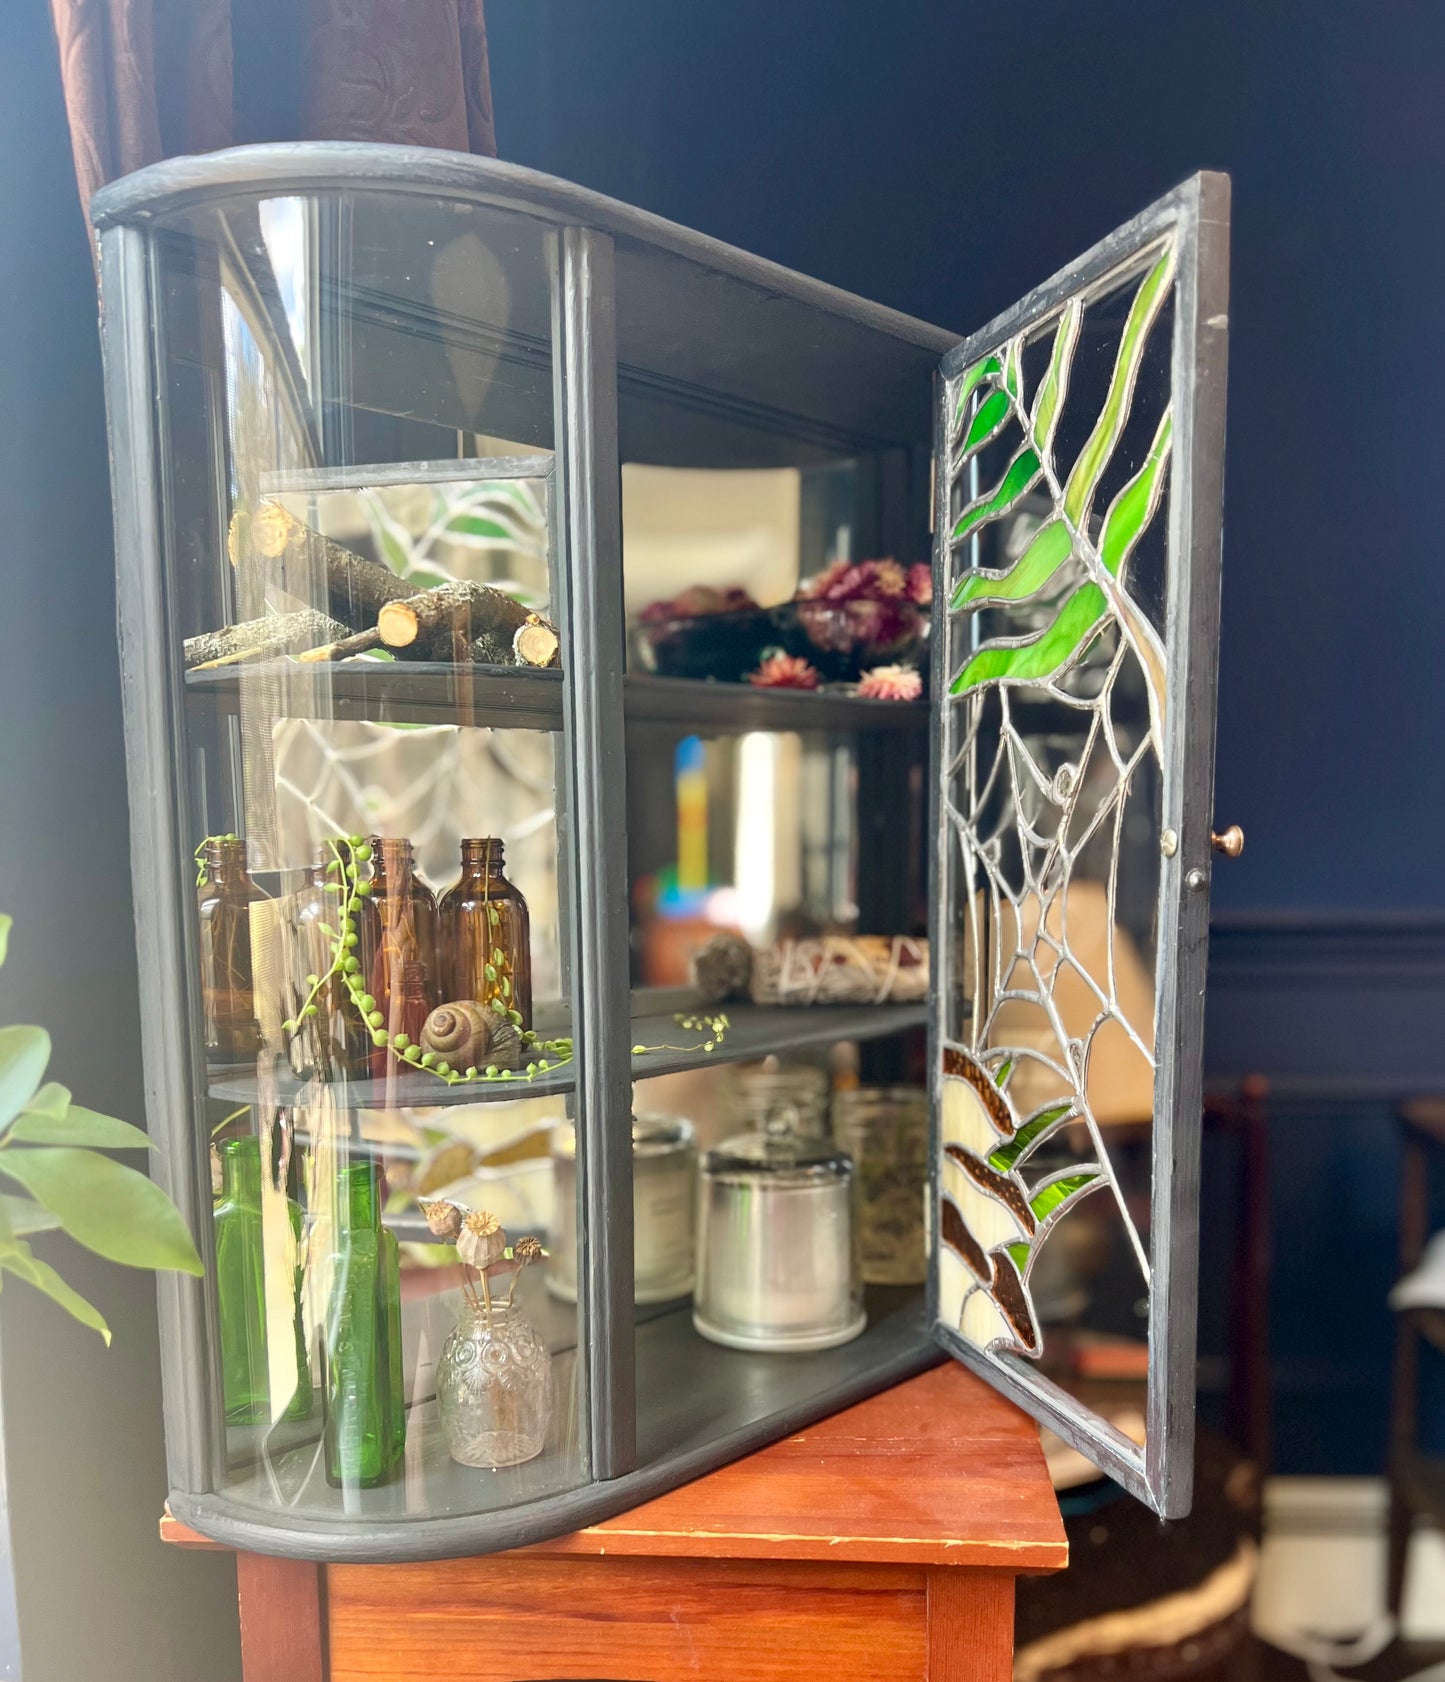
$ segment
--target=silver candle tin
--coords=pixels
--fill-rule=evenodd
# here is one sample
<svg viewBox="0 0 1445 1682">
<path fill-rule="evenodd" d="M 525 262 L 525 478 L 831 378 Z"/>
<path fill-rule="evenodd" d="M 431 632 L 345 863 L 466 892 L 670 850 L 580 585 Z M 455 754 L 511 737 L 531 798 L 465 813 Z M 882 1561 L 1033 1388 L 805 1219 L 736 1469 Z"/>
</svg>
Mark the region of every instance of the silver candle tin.
<svg viewBox="0 0 1445 1682">
<path fill-rule="evenodd" d="M 828 1349 L 857 1337 L 866 1325 L 857 1239 L 856 1180 L 852 1158 L 826 1141 L 777 1132 L 739 1135 L 705 1154 L 700 1167 L 697 1276 L 693 1318 L 696 1331 L 713 1342 L 740 1349 L 794 1352 Z"/>
<path fill-rule="evenodd" d="M 693 1289 L 696 1155 L 693 1125 L 684 1118 L 642 1114 L 631 1119 L 634 1214 L 634 1301 L 641 1306 L 686 1297 Z M 576 1139 L 574 1126 L 566 1124 L 554 1130 L 552 1141 L 554 1211 L 545 1284 L 552 1294 L 569 1301 L 577 1300 Z"/>
</svg>

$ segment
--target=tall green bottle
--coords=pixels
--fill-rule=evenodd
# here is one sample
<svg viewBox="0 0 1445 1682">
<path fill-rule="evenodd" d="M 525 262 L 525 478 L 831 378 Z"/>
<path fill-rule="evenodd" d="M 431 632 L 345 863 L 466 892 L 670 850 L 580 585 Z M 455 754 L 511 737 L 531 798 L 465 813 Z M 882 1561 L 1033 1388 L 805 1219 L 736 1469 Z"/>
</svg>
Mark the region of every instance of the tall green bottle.
<svg viewBox="0 0 1445 1682">
<path fill-rule="evenodd" d="M 399 1259 L 398 1241 L 381 1223 L 381 1184 L 376 1162 L 367 1160 L 342 1165 L 336 1176 L 336 1233 L 330 1261 L 330 1289 L 326 1311 L 325 1452 L 327 1478 L 333 1485 L 368 1487 L 385 1482 L 399 1462 L 405 1445 L 406 1424 L 402 1361 Z"/>
<path fill-rule="evenodd" d="M 272 1416 L 268 1354 L 264 1248 L 262 1232 L 260 1140 L 253 1135 L 226 1139 L 219 1145 L 222 1179 L 221 1197 L 214 1210 L 217 1279 L 225 1418 L 228 1425 L 269 1424 Z M 294 1277 L 292 1283 L 294 1333 L 296 1342 L 297 1388 L 281 1417 L 292 1420 L 308 1417 L 314 1398 Z M 293 1232 L 299 1240 L 302 1212 L 294 1200 L 287 1199 Z"/>
</svg>

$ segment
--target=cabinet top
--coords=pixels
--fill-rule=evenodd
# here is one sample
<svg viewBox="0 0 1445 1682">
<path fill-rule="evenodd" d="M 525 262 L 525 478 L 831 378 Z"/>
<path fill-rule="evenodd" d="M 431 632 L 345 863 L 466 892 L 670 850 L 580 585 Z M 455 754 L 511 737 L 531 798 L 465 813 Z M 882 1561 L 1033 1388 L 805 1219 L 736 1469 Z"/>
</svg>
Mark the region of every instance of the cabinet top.
<svg viewBox="0 0 1445 1682">
<path fill-rule="evenodd" d="M 414 195 L 505 208 L 560 225 L 582 225 L 677 256 L 942 356 L 960 336 L 798 273 L 653 214 L 572 183 L 500 160 L 432 148 L 347 142 L 291 142 L 239 147 L 165 160 L 119 178 L 93 195 L 89 212 L 96 230 L 140 224 L 224 197 L 334 193 Z"/>
</svg>

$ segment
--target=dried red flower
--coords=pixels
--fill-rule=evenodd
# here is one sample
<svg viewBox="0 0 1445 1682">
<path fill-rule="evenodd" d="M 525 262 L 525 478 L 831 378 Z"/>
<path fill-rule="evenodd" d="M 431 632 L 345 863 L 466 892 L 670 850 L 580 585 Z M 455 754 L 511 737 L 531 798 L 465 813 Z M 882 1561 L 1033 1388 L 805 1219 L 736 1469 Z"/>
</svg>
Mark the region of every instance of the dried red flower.
<svg viewBox="0 0 1445 1682">
<path fill-rule="evenodd" d="M 776 653 L 763 660 L 757 669 L 748 675 L 748 681 L 758 687 L 786 688 L 804 690 L 816 690 L 821 682 L 818 671 L 805 659 L 783 653 Z"/>
<path fill-rule="evenodd" d="M 922 682 L 919 672 L 911 667 L 900 665 L 879 666 L 864 673 L 858 685 L 857 693 L 860 698 L 884 700 L 911 701 L 918 699 L 922 693 Z"/>
</svg>

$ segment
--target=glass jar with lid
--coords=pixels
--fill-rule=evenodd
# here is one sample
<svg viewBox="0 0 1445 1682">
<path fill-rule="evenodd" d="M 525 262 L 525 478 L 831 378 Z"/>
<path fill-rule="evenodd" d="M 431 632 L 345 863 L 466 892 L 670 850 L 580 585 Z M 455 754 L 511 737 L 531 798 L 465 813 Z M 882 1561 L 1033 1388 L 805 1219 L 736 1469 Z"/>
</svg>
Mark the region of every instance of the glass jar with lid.
<svg viewBox="0 0 1445 1682">
<path fill-rule="evenodd" d="M 672 1301 L 690 1294 L 694 1284 L 694 1216 L 696 1152 L 692 1122 L 676 1117 L 643 1114 L 632 1118 L 634 1230 L 634 1301 L 641 1305 Z M 552 1144 L 554 1212 L 546 1283 L 551 1294 L 575 1302 L 578 1292 L 576 1129 L 569 1123 L 555 1129 Z"/>
<path fill-rule="evenodd" d="M 738 1132 L 751 1131 L 770 1132 L 781 1131 L 818 1139 L 827 1136 L 829 1079 L 825 1069 L 813 1064 L 782 1061 L 773 1055 L 758 1062 L 739 1065 L 729 1071 L 726 1104 L 728 1119 Z"/>
<path fill-rule="evenodd" d="M 924 1213 L 928 1168 L 928 1112 L 926 1091 L 921 1086 L 859 1087 L 834 1094 L 831 1113 L 833 1138 L 854 1160 L 859 1186 L 859 1227 L 862 1276 L 868 1284 L 907 1285 L 921 1283 L 926 1275 Z"/>
<path fill-rule="evenodd" d="M 850 1156 L 827 1141 L 779 1131 L 740 1134 L 708 1152 L 701 1162 L 694 1326 L 703 1337 L 732 1348 L 785 1352 L 827 1349 L 853 1340 L 866 1326 L 857 1238 L 855 1168 Z"/>
</svg>

